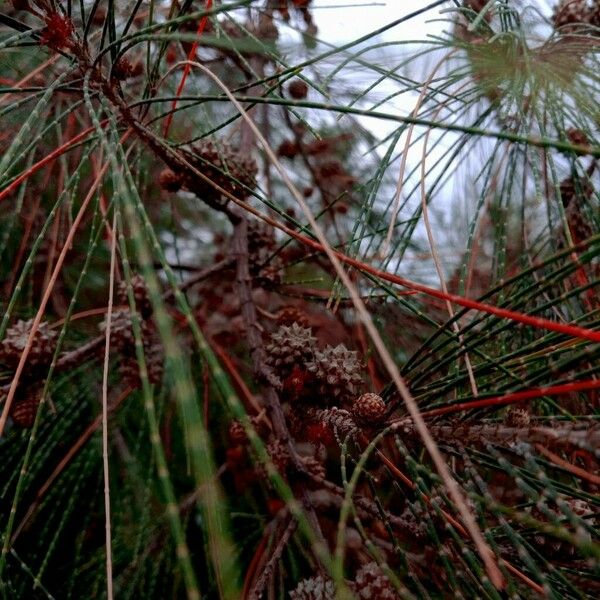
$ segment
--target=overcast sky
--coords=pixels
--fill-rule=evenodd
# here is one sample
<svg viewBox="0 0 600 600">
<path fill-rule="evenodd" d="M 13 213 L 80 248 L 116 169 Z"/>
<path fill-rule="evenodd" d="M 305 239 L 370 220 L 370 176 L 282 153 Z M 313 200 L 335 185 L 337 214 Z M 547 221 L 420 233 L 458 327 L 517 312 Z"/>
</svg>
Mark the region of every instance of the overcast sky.
<svg viewBox="0 0 600 600">
<path fill-rule="evenodd" d="M 371 2 L 363 0 L 314 0 L 313 5 L 315 18 L 320 30 L 320 35 L 329 41 L 335 39 L 335 41 L 348 41 L 359 37 L 403 16 L 431 3 L 431 0 L 383 0 Z M 426 26 L 426 20 L 437 16 L 439 9 L 434 9 L 428 13 L 412 19 L 408 23 L 400 25 L 385 33 L 383 37 L 387 40 L 391 40 L 400 36 L 417 38 L 424 35 L 427 30 L 431 30 L 433 25 Z M 439 26 L 433 28 L 439 30 Z"/>
</svg>

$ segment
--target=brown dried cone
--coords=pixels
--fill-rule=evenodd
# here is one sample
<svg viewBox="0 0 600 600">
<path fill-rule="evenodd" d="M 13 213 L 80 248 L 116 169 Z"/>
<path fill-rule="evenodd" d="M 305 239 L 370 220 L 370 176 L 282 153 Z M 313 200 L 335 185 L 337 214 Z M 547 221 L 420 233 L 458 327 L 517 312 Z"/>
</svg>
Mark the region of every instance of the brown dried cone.
<svg viewBox="0 0 600 600">
<path fill-rule="evenodd" d="M 138 61 L 132 64 L 127 57 L 121 57 L 112 68 L 112 77 L 118 80 L 122 81 L 141 74 L 143 67 L 141 61 Z"/>
<path fill-rule="evenodd" d="M 272 288 L 281 284 L 282 280 L 281 268 L 281 264 L 278 258 L 274 258 L 271 263 L 262 268 L 255 278 L 255 282 L 257 286 L 267 288 Z"/>
<path fill-rule="evenodd" d="M 559 29 L 563 32 L 568 33 L 575 31 L 578 25 L 589 23 L 592 14 L 587 5 L 587 0 L 560 0 L 556 6 L 552 18 L 555 29 Z"/>
<path fill-rule="evenodd" d="M 572 204 L 579 204 L 581 200 L 589 199 L 594 192 L 594 187 L 587 178 L 584 180 L 580 178 L 576 181 L 572 176 L 562 180 L 559 186 L 560 196 L 562 203 L 565 208 Z"/>
<path fill-rule="evenodd" d="M 272 228 L 265 223 L 258 221 L 250 221 L 248 224 L 248 231 L 247 235 L 248 241 L 248 260 L 251 270 L 256 270 L 264 266 L 273 254 L 275 249 L 275 239 Z"/>
<path fill-rule="evenodd" d="M 182 188 L 184 177 L 179 174 L 168 168 L 165 168 L 159 175 L 159 184 L 161 188 L 165 190 L 171 192 L 175 192 Z"/>
<path fill-rule="evenodd" d="M 306 313 L 301 308 L 294 306 L 288 306 L 279 310 L 276 315 L 276 321 L 278 325 L 291 325 L 295 323 L 301 327 L 308 328 L 310 321 Z"/>
<path fill-rule="evenodd" d="M 309 408 L 305 409 L 303 417 L 305 421 L 324 425 L 329 428 L 340 437 L 344 438 L 348 436 L 353 436 L 358 430 L 357 424 L 354 420 L 352 415 L 349 411 L 335 407 L 327 409 Z"/>
<path fill-rule="evenodd" d="M 399 596 L 381 567 L 375 562 L 371 562 L 362 566 L 357 573 L 352 588 L 354 592 L 359 600 L 399 600 Z"/>
<path fill-rule="evenodd" d="M 30 428 L 33 426 L 37 412 L 41 399 L 41 393 L 43 388 L 42 384 L 34 384 L 30 385 L 21 385 L 18 387 L 10 409 L 10 415 L 15 425 L 24 428 Z M 6 399 L 6 394 L 2 394 L 2 405 Z"/>
<path fill-rule="evenodd" d="M 300 581 L 296 588 L 290 592 L 290 600 L 334 600 L 336 595 L 333 581 L 324 578 L 322 575 L 312 577 Z"/>
<path fill-rule="evenodd" d="M 590 12 L 589 21 L 590 25 L 596 28 L 600 28 L 600 1 L 594 0 L 593 5 Z M 600 34 L 596 30 L 595 35 Z"/>
<path fill-rule="evenodd" d="M 299 79 L 296 79 L 289 84 L 288 89 L 290 96 L 295 99 L 303 99 L 307 97 L 308 91 L 308 85 L 303 81 Z"/>
<path fill-rule="evenodd" d="M 574 244 L 578 244 L 585 241 L 594 235 L 594 230 L 590 223 L 593 222 L 588 218 L 586 218 L 585 212 L 581 210 L 580 206 L 576 203 L 572 203 L 565 211 L 565 214 L 571 238 Z"/>
<path fill-rule="evenodd" d="M 569 142 L 575 145 L 582 146 L 589 146 L 589 140 L 588 136 L 585 131 L 575 128 L 570 128 L 566 131 L 566 135 Z"/>
<path fill-rule="evenodd" d="M 209 179 L 227 192 L 241 199 L 245 199 L 250 195 L 250 191 L 256 186 L 256 177 L 258 170 L 255 160 L 248 154 L 243 154 L 235 150 L 227 142 L 221 141 L 216 144 L 210 140 L 204 140 L 183 151 L 185 158 L 195 168 Z M 186 173 L 183 179 L 184 186 L 199 197 L 208 201 L 219 201 L 222 195 L 213 185 L 197 176 Z"/>
<path fill-rule="evenodd" d="M 319 479 L 325 479 L 326 475 L 326 468 L 323 462 L 313 456 L 306 456 L 302 458 L 302 462 L 307 474 L 311 477 Z"/>
<path fill-rule="evenodd" d="M 138 274 L 134 274 L 131 278 L 131 285 L 135 302 L 136 309 L 140 314 L 145 321 L 151 316 L 153 311 L 149 296 L 147 285 L 143 277 Z M 119 283 L 117 296 L 118 298 L 118 302 L 123 305 L 129 305 L 129 299 L 127 289 L 127 282 L 124 280 Z"/>
<path fill-rule="evenodd" d="M 241 422 L 237 420 L 233 420 L 230 424 L 228 432 L 229 441 L 232 446 L 244 445 L 248 442 L 248 438 L 245 430 Z"/>
<path fill-rule="evenodd" d="M 33 338 L 25 369 L 30 372 L 36 369 L 46 367 L 50 365 L 55 349 L 58 332 L 50 328 L 49 322 L 41 322 Z M 0 345 L 0 360 L 13 369 L 17 368 L 22 354 L 26 346 L 33 323 L 33 319 L 26 321 L 18 320 L 16 324 L 6 330 L 6 334 Z"/>
<path fill-rule="evenodd" d="M 279 36 L 279 31 L 273 19 L 270 15 L 263 14 L 259 19 L 258 27 L 256 31 L 258 37 L 263 40 L 272 42 L 276 40 Z"/>
<path fill-rule="evenodd" d="M 277 154 L 282 157 L 292 159 L 298 155 L 300 151 L 300 146 L 296 143 L 290 140 L 284 140 L 277 149 Z"/>
<path fill-rule="evenodd" d="M 515 406 L 511 406 L 506 413 L 504 417 L 504 424 L 510 427 L 521 428 L 529 427 L 531 422 L 531 416 L 529 412 L 526 408 Z"/>
<path fill-rule="evenodd" d="M 113 313 L 111 321 L 111 345 L 121 355 L 122 359 L 119 363 L 119 370 L 127 385 L 139 387 L 141 383 L 139 372 L 139 366 L 135 346 L 135 339 L 130 312 L 125 310 Z M 163 349 L 154 323 L 150 320 L 141 320 L 140 324 L 143 348 L 149 382 L 155 384 L 162 380 L 164 357 Z M 100 325 L 100 329 L 104 332 L 107 324 L 104 320 Z"/>
<path fill-rule="evenodd" d="M 359 360 L 357 352 L 348 350 L 342 343 L 335 347 L 328 346 L 322 351 L 315 351 L 313 360 L 306 364 L 306 368 L 316 378 L 316 394 L 315 401 L 322 405 L 340 404 L 356 396 L 362 383 L 362 366 Z"/>
<path fill-rule="evenodd" d="M 312 336 L 312 330 L 301 326 L 293 322 L 291 326 L 282 325 L 279 329 L 272 334 L 270 341 L 266 346 L 267 358 L 267 364 L 275 370 L 278 376 L 283 378 L 288 377 L 295 365 L 303 365 L 313 357 L 316 347 L 316 338 Z"/>
<path fill-rule="evenodd" d="M 387 406 L 383 399 L 378 395 L 374 393 L 365 393 L 358 397 L 353 403 L 351 412 L 354 418 L 359 424 L 369 426 L 375 426 L 381 423 L 385 420 L 387 412 Z"/>
</svg>

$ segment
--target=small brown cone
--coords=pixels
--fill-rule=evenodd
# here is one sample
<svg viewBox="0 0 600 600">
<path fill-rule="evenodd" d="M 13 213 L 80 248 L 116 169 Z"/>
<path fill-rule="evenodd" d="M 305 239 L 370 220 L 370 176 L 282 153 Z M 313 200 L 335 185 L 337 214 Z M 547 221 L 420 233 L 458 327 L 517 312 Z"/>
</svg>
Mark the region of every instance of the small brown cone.
<svg viewBox="0 0 600 600">
<path fill-rule="evenodd" d="M 17 389 L 10 411 L 10 415 L 15 425 L 22 428 L 30 428 L 33 426 L 41 398 L 41 388 L 37 385 L 32 385 Z"/>
<path fill-rule="evenodd" d="M 228 433 L 229 440 L 232 446 L 244 445 L 248 443 L 248 438 L 245 430 L 241 422 L 237 420 L 233 420 L 230 424 L 229 428 Z"/>
<path fill-rule="evenodd" d="M 299 79 L 296 79 L 289 84 L 288 89 L 290 96 L 294 99 L 303 99 L 307 97 L 308 91 L 308 85 L 303 81 Z"/>
<path fill-rule="evenodd" d="M 295 323 L 300 326 L 305 328 L 309 328 L 309 319 L 306 313 L 301 309 L 295 306 L 289 306 L 279 310 L 276 315 L 276 321 L 278 325 L 285 325 L 289 326 Z"/>
<path fill-rule="evenodd" d="M 182 184 L 182 177 L 170 169 L 164 169 L 159 176 L 159 184 L 161 188 L 167 191 L 172 192 L 176 192 L 181 188 Z"/>
<path fill-rule="evenodd" d="M 530 414 L 526 408 L 515 406 L 511 406 L 508 410 L 504 418 L 504 423 L 509 427 L 522 428 L 529 427 L 531 422 L 531 418 Z"/>
<path fill-rule="evenodd" d="M 354 418 L 360 425 L 377 425 L 384 421 L 387 413 L 387 406 L 381 397 L 374 393 L 364 393 L 355 400 L 351 411 Z"/>
</svg>

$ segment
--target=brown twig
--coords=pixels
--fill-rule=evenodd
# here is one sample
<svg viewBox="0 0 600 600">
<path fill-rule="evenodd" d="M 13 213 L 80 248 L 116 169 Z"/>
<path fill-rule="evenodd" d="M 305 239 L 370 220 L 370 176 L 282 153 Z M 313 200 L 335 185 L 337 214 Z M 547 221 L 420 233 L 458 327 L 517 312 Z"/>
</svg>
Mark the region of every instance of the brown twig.
<svg viewBox="0 0 600 600">
<path fill-rule="evenodd" d="M 297 522 L 289 517 L 287 525 L 276 545 L 272 550 L 268 561 L 261 570 L 259 575 L 253 584 L 248 595 L 248 600 L 260 600 L 265 589 L 272 577 L 276 564 L 279 560 L 290 538 L 297 528 Z"/>
<path fill-rule="evenodd" d="M 596 485 L 600 485 L 600 477 L 586 471 L 586 470 L 571 464 L 539 443 L 535 443 L 535 449 L 557 466 L 569 472 L 579 478 Z"/>
</svg>

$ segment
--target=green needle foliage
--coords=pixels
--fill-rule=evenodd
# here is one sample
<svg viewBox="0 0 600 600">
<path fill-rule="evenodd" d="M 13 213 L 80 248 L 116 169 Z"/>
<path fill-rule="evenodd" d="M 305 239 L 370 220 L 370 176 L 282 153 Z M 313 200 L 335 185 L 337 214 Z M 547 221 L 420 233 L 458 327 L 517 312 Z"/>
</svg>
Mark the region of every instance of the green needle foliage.
<svg viewBox="0 0 600 600">
<path fill-rule="evenodd" d="M 321 26 L 325 9 L 347 22 L 385 8 L 313 0 L 186 0 L 119 2 L 111 0 L 11 0 L 0 11 L 0 585 L 2 599 L 157 598 L 272 600 L 511 598 L 584 599 L 600 596 L 600 387 L 599 2 L 590 0 L 444 0 L 410 4 L 396 20 L 335 45 Z M 352 284 L 331 260 L 333 251 Z"/>
</svg>

